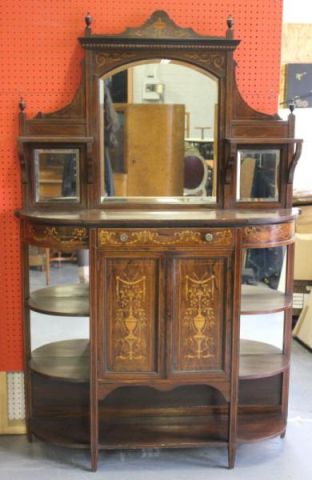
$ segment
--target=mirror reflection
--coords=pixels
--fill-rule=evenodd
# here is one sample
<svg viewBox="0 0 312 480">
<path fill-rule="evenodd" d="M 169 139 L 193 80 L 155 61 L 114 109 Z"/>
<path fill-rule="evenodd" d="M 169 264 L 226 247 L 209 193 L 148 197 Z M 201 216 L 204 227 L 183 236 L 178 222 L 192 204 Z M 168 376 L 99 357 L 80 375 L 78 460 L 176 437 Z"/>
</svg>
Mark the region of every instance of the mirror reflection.
<svg viewBox="0 0 312 480">
<path fill-rule="evenodd" d="M 35 149 L 34 154 L 35 192 L 36 202 L 64 201 L 79 202 L 79 149 Z"/>
<path fill-rule="evenodd" d="M 203 197 L 216 202 L 217 167 L 218 84 L 217 79 L 188 66 L 176 63 L 166 58 L 129 66 L 128 68 L 100 80 L 100 99 L 102 179 L 101 192 L 104 201 L 112 197 Z"/>
<path fill-rule="evenodd" d="M 278 201 L 279 195 L 278 183 L 279 175 L 280 151 L 276 149 L 242 149 L 238 151 L 237 174 L 237 200 L 242 201 Z"/>
</svg>

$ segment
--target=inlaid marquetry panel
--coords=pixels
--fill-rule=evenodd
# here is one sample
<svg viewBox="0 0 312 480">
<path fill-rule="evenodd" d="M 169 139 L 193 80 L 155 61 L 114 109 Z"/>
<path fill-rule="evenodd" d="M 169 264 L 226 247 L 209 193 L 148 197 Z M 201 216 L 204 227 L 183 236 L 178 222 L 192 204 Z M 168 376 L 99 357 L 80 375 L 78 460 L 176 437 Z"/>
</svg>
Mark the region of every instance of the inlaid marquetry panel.
<svg viewBox="0 0 312 480">
<path fill-rule="evenodd" d="M 61 227 L 32 224 L 25 223 L 24 232 L 24 240 L 29 243 L 39 246 L 53 248 L 61 250 L 71 250 L 84 248 L 88 248 L 88 230 L 84 227 Z"/>
<path fill-rule="evenodd" d="M 158 343 L 157 333 L 158 329 L 158 287 L 159 267 L 158 258 L 110 258 L 106 260 L 104 287 L 103 295 L 104 299 L 106 322 L 104 348 L 106 359 L 106 370 L 112 372 L 155 372 L 157 368 L 156 356 Z"/>
<path fill-rule="evenodd" d="M 243 232 L 243 242 L 244 246 L 259 244 L 261 245 L 278 243 L 281 242 L 291 242 L 294 238 L 295 230 L 295 226 L 293 221 L 289 223 L 280 224 L 261 226 L 252 226 L 244 227 Z"/>
<path fill-rule="evenodd" d="M 202 258 L 182 258 L 174 260 L 174 267 L 173 274 L 175 278 L 175 297 L 173 321 L 173 357 L 174 371 L 189 371 L 217 369 L 222 369 L 223 363 L 222 341 L 224 330 L 224 292 L 225 268 L 225 258 L 212 259 Z"/>
<path fill-rule="evenodd" d="M 234 235 L 232 229 L 167 229 L 116 229 L 112 230 L 108 229 L 98 229 L 98 243 L 99 247 L 111 247 L 123 245 L 136 246 L 177 247 L 207 247 L 207 245 L 225 247 L 231 246 L 234 241 Z"/>
</svg>

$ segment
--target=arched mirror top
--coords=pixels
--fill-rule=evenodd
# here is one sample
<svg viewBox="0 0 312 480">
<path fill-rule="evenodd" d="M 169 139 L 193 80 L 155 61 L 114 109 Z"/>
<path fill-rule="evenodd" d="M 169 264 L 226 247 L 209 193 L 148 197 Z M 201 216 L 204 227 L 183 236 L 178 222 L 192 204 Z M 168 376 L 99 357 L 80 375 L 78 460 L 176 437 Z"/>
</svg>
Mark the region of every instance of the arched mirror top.
<svg viewBox="0 0 312 480">
<path fill-rule="evenodd" d="M 200 69 L 195 69 L 188 64 L 173 61 L 167 58 L 159 58 L 133 63 L 105 75 L 99 80 L 98 91 L 98 98 L 100 110 L 99 123 L 99 139 L 101 191 L 101 201 L 121 200 L 127 197 L 139 199 L 143 197 L 178 197 L 185 202 L 185 197 L 201 197 L 212 203 L 216 203 L 217 195 L 217 172 L 219 116 L 219 96 L 218 79 Z"/>
</svg>

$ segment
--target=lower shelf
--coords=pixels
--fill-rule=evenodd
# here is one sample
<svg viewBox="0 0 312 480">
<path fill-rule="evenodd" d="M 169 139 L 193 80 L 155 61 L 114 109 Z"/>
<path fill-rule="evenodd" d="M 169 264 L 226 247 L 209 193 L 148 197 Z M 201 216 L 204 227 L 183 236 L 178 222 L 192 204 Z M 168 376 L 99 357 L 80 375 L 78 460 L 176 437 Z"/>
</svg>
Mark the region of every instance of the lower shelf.
<svg viewBox="0 0 312 480">
<path fill-rule="evenodd" d="M 177 417 L 165 417 L 150 420 L 144 423 L 140 417 L 132 418 L 130 424 L 125 421 L 116 424 L 101 420 L 99 447 L 103 449 L 166 448 L 188 448 L 210 446 L 226 446 L 228 420 L 226 415 L 213 415 L 209 416 L 177 419 Z M 31 427 L 33 434 L 40 439 L 58 445 L 79 448 L 88 448 L 90 434 L 88 417 L 43 417 L 32 420 Z M 256 414 L 239 414 L 238 419 L 238 426 L 237 443 L 252 442 L 270 438 L 279 435 L 284 431 L 285 427 L 281 414 L 275 413 L 261 413 Z"/>
</svg>

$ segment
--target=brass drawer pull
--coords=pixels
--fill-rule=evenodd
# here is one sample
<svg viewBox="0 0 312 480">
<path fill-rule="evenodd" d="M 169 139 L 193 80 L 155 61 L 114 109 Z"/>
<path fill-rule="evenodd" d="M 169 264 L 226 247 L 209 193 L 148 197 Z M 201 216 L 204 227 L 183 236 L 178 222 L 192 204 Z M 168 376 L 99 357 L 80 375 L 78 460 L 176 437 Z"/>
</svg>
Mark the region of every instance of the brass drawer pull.
<svg viewBox="0 0 312 480">
<path fill-rule="evenodd" d="M 121 242 L 127 242 L 129 238 L 128 234 L 125 233 L 121 233 L 119 237 Z"/>
<path fill-rule="evenodd" d="M 209 242 L 213 241 L 214 238 L 212 233 L 206 233 L 204 237 L 207 242 Z"/>
</svg>

